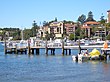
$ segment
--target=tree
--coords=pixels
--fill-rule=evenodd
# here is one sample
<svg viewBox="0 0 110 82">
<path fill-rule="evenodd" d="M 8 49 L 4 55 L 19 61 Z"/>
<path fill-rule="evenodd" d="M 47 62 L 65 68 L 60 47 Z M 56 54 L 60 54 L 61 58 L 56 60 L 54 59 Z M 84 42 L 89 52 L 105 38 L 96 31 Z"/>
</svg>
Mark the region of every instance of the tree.
<svg viewBox="0 0 110 82">
<path fill-rule="evenodd" d="M 44 21 L 43 24 L 43 26 L 48 26 L 50 24 L 48 22 Z"/>
<path fill-rule="evenodd" d="M 102 15 L 99 22 L 100 22 L 102 26 L 105 24 L 106 20 L 106 18 L 105 20 L 102 12 Z"/>
<path fill-rule="evenodd" d="M 106 23 L 107 28 L 110 28 L 110 23 Z"/>
<path fill-rule="evenodd" d="M 80 24 L 81 23 L 77 22 L 77 28 L 75 32 L 76 36 L 80 36 L 81 26 L 80 28 Z"/>
<path fill-rule="evenodd" d="M 26 40 L 30 38 L 31 36 L 32 38 L 32 33 L 31 29 L 24 29 L 23 34 L 24 32 L 24 39 Z"/>
<path fill-rule="evenodd" d="M 50 38 L 50 34 L 47 32 L 49 31 L 45 32 L 46 36 L 45 37 L 48 41 Z"/>
<path fill-rule="evenodd" d="M 12 34 L 13 39 L 16 40 L 21 40 L 21 31 L 19 30 L 12 33 L 13 34 L 10 33 L 11 36 Z"/>
<path fill-rule="evenodd" d="M 52 41 L 55 37 L 55 34 L 54 33 L 50 33 L 50 38 L 52 38 Z"/>
<path fill-rule="evenodd" d="M 106 33 L 105 36 L 107 35 L 109 30 L 110 30 L 110 23 L 105 23 L 104 25 Z"/>
<path fill-rule="evenodd" d="M 93 13 L 90 11 L 88 14 L 88 19 L 87 17 L 86 22 L 91 21 L 95 21 L 93 18 Z"/>
<path fill-rule="evenodd" d="M 70 34 L 69 38 L 70 40 L 74 40 L 74 34 Z"/>
<path fill-rule="evenodd" d="M 37 21 L 33 21 L 32 27 L 31 31 L 32 29 L 32 33 L 33 37 L 36 36 L 36 35 L 38 32 L 39 27 L 36 22 Z"/>
<path fill-rule="evenodd" d="M 78 21 L 82 24 L 85 22 L 86 18 L 86 17 L 83 13 L 80 17 L 79 15 Z"/>
<path fill-rule="evenodd" d="M 55 17 L 55 22 L 57 22 L 57 17 Z"/>
<path fill-rule="evenodd" d="M 107 35 L 106 39 L 109 40 L 110 40 L 110 34 L 108 35 Z"/>
</svg>

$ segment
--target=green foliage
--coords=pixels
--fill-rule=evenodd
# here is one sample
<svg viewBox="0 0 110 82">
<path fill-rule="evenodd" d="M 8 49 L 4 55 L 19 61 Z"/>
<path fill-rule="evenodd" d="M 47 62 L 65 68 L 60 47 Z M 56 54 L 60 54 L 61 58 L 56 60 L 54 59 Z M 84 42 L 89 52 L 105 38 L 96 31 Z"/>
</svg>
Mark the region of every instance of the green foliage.
<svg viewBox="0 0 110 82">
<path fill-rule="evenodd" d="M 74 24 L 74 22 L 72 21 L 63 20 L 64 24 L 70 23 Z"/>
<path fill-rule="evenodd" d="M 98 22 L 102 23 L 100 24 L 105 24 L 106 20 L 102 20 Z"/>
<path fill-rule="evenodd" d="M 17 28 L 13 28 L 9 27 L 11 28 L 4 28 L 1 30 L 10 31 L 17 31 L 21 29 Z"/>
<path fill-rule="evenodd" d="M 48 40 L 51 38 L 54 39 L 55 38 L 55 34 L 54 33 L 50 33 L 50 35 L 47 31 L 46 34 L 45 38 Z"/>
<path fill-rule="evenodd" d="M 106 23 L 106 27 L 110 28 L 110 23 Z"/>
<path fill-rule="evenodd" d="M 109 40 L 110 40 L 110 34 L 108 35 L 107 35 L 106 39 Z"/>
<path fill-rule="evenodd" d="M 57 17 L 55 17 L 55 22 L 57 22 Z"/>
<path fill-rule="evenodd" d="M 91 21 L 95 21 L 93 18 L 93 13 L 90 11 L 88 14 L 88 19 L 87 17 L 86 22 Z"/>
<path fill-rule="evenodd" d="M 48 22 L 44 21 L 43 24 L 43 26 L 48 26 L 50 24 Z"/>
<path fill-rule="evenodd" d="M 80 17 L 79 15 L 78 21 L 82 24 L 85 22 L 86 18 L 86 17 L 83 13 Z"/>
<path fill-rule="evenodd" d="M 103 13 L 102 15 L 99 22 L 100 22 L 101 25 L 104 25 L 106 23 L 106 19 L 104 19 Z"/>
<path fill-rule="evenodd" d="M 20 29 L 18 28 L 5 28 L 1 29 L 2 31 L 0 34 L 2 38 L 3 41 L 6 34 L 6 37 L 13 37 L 15 41 L 16 40 L 22 39 L 19 37 L 21 37 L 20 34 Z"/>
<path fill-rule="evenodd" d="M 32 35 L 33 37 L 36 36 L 37 32 L 38 34 L 38 29 L 40 28 L 34 20 L 33 23 L 33 27 L 31 29 Z"/>
<path fill-rule="evenodd" d="M 31 36 L 32 38 L 32 33 L 31 29 L 26 29 L 23 31 L 24 35 L 24 39 L 26 40 L 30 38 Z"/>
<path fill-rule="evenodd" d="M 74 40 L 74 34 L 70 34 L 69 38 L 70 40 Z"/>
<path fill-rule="evenodd" d="M 80 27 L 78 27 L 75 32 L 76 36 L 80 36 L 80 31 L 81 31 Z"/>
<path fill-rule="evenodd" d="M 50 39 L 50 35 L 47 31 L 45 34 L 47 35 L 45 37 L 48 41 Z"/>
</svg>

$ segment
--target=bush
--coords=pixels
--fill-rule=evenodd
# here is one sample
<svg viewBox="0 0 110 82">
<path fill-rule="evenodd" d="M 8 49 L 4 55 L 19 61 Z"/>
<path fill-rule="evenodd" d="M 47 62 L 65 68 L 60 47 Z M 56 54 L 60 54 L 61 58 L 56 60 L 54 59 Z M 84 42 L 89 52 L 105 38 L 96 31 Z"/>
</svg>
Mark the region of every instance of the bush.
<svg viewBox="0 0 110 82">
<path fill-rule="evenodd" d="M 110 34 L 108 35 L 107 35 L 106 39 L 109 40 L 110 40 Z"/>
<path fill-rule="evenodd" d="M 70 40 L 74 40 L 74 34 L 70 34 L 69 38 Z"/>
</svg>

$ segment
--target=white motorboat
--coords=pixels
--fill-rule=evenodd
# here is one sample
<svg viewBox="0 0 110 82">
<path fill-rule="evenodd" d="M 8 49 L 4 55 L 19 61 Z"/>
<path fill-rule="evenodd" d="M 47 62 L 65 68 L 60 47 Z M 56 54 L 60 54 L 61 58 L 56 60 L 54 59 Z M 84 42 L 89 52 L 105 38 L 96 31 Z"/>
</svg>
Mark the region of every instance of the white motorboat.
<svg viewBox="0 0 110 82">
<path fill-rule="evenodd" d="M 82 49 L 80 54 L 77 55 L 73 55 L 72 57 L 73 61 L 83 61 L 91 59 L 89 58 L 91 57 L 87 54 L 88 52 L 88 50 L 86 49 Z"/>
</svg>

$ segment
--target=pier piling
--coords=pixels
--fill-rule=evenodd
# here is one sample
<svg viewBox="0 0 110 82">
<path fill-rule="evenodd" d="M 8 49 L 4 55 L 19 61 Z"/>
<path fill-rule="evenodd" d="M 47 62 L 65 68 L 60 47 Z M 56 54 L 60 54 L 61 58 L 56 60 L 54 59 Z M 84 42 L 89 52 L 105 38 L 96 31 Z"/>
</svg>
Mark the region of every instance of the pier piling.
<svg viewBox="0 0 110 82">
<path fill-rule="evenodd" d="M 39 55 L 39 49 L 36 49 L 36 55 Z"/>
<path fill-rule="evenodd" d="M 69 55 L 71 55 L 71 49 L 69 49 Z"/>
<path fill-rule="evenodd" d="M 4 51 L 6 55 L 7 53 L 7 49 L 5 48 L 7 48 L 6 44 L 6 40 L 5 38 L 5 42 Z"/>
<path fill-rule="evenodd" d="M 31 54 L 30 44 L 30 40 L 28 40 L 28 54 Z"/>
<path fill-rule="evenodd" d="M 62 39 L 62 56 L 64 56 L 64 43 Z"/>
<path fill-rule="evenodd" d="M 47 41 L 46 39 L 45 51 L 46 56 L 48 56 L 48 49 L 47 45 Z"/>
</svg>

